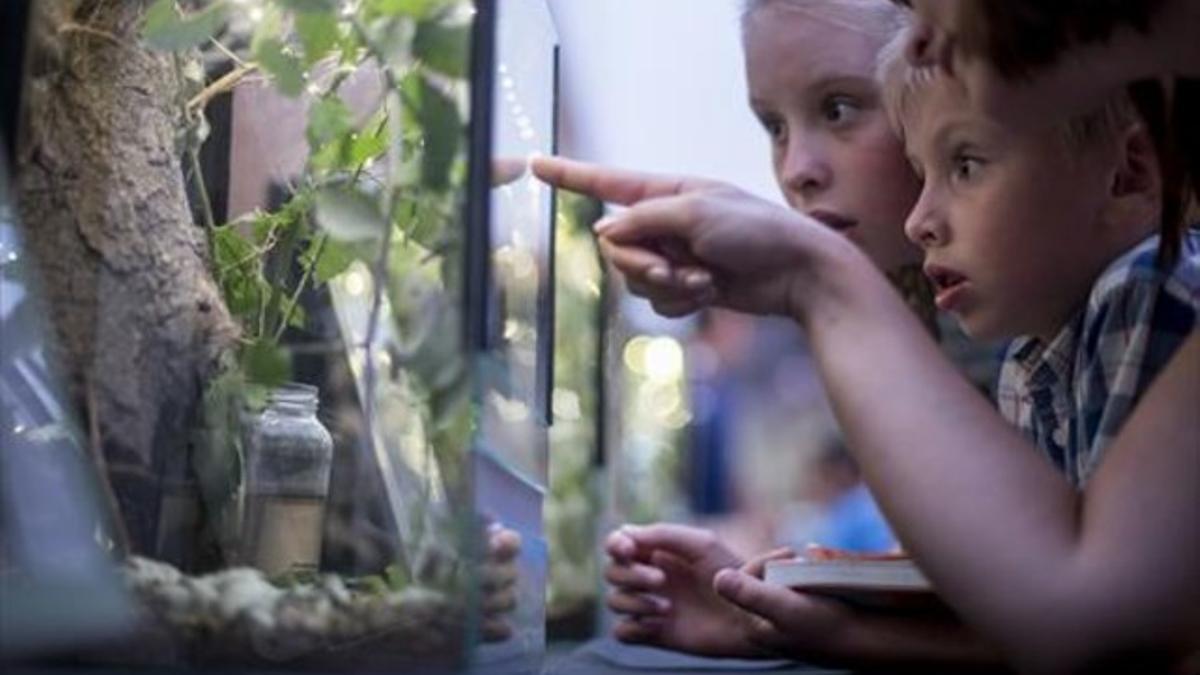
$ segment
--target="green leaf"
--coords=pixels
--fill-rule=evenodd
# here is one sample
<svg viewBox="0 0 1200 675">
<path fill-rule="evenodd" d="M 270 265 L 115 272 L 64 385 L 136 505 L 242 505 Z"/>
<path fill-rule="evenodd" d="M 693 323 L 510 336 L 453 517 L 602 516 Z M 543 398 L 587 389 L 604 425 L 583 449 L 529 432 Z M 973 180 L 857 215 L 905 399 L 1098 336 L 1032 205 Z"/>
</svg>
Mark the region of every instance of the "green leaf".
<svg viewBox="0 0 1200 675">
<path fill-rule="evenodd" d="M 239 271 L 227 275 L 222 287 L 227 306 L 231 313 L 247 321 L 255 317 L 264 298 L 269 294 L 270 289 L 260 273 L 256 270 L 250 273 Z"/>
<path fill-rule="evenodd" d="M 288 322 L 288 326 L 299 329 L 306 328 L 308 321 L 308 315 L 303 306 L 297 304 L 289 307 Z M 289 299 L 288 304 L 291 304 Z"/>
<path fill-rule="evenodd" d="M 262 68 L 272 76 L 279 91 L 287 96 L 296 97 L 302 93 L 305 85 L 305 71 L 302 63 L 299 58 L 286 49 L 282 41 L 274 37 L 266 37 L 257 41 L 255 49 L 255 59 Z"/>
<path fill-rule="evenodd" d="M 305 59 L 305 65 L 310 67 L 325 57 L 337 46 L 341 39 L 338 20 L 335 15 L 328 13 L 300 13 L 295 20 L 295 28 L 304 49 Z"/>
<path fill-rule="evenodd" d="M 202 11 L 185 16 L 178 13 L 175 0 L 157 0 L 147 12 L 142 30 L 142 37 L 151 48 L 167 51 L 179 51 L 200 45 L 213 36 L 222 26 L 226 20 L 227 8 L 225 2 L 217 2 Z"/>
<path fill-rule="evenodd" d="M 344 272 L 359 256 L 351 246 L 325 237 L 323 246 L 320 246 L 320 253 L 315 262 L 314 276 L 319 283 L 326 283 Z M 308 250 L 302 255 L 302 263 L 306 266 L 313 266 L 313 259 L 322 238 L 312 240 Z"/>
<path fill-rule="evenodd" d="M 420 77 L 405 83 L 407 103 L 415 108 L 416 117 L 423 132 L 424 148 L 421 157 L 421 185 L 440 192 L 450 186 L 450 171 L 461 140 L 462 125 L 458 107 L 452 99 L 425 77 Z"/>
<path fill-rule="evenodd" d="M 355 134 L 351 137 L 346 159 L 349 166 L 356 167 L 362 164 L 367 160 L 375 158 L 381 155 L 388 149 L 388 133 L 386 125 L 377 125 L 375 132 L 362 132 Z"/>
<path fill-rule="evenodd" d="M 413 53 L 431 69 L 454 78 L 466 78 L 469 62 L 470 36 L 470 25 L 447 26 L 433 21 L 425 21 L 418 25 L 413 43 Z"/>
<path fill-rule="evenodd" d="M 435 200 L 428 198 L 415 202 L 413 209 L 407 213 L 407 219 L 404 225 L 404 229 L 409 239 L 418 243 L 427 250 L 434 250 L 440 242 L 444 224 L 444 218 Z"/>
<path fill-rule="evenodd" d="M 216 229 L 214 233 L 214 261 L 218 270 L 240 266 L 245 264 L 247 259 L 252 259 L 255 254 L 255 247 L 243 237 L 237 226 L 233 225 L 226 225 Z"/>
<path fill-rule="evenodd" d="M 353 128 L 351 121 L 351 112 L 342 100 L 337 95 L 331 95 L 322 98 L 312 105 L 309 111 L 308 118 L 307 136 L 311 148 L 316 149 L 328 142 L 350 132 Z"/>
<path fill-rule="evenodd" d="M 245 347 L 242 354 L 242 367 L 249 380 L 260 385 L 271 387 L 281 385 L 291 377 L 291 365 L 289 353 L 277 345 L 266 341 L 256 341 Z"/>
<path fill-rule="evenodd" d="M 250 228 L 253 233 L 256 244 L 260 246 L 264 246 L 275 232 L 282 224 L 281 220 L 277 214 L 257 211 L 255 216 L 251 222 Z"/>
<path fill-rule="evenodd" d="M 316 218 L 318 223 L 333 239 L 350 242 L 376 240 L 383 237 L 387 224 L 378 207 L 376 200 L 352 188 L 326 188 L 319 191 L 316 196 Z"/>
</svg>

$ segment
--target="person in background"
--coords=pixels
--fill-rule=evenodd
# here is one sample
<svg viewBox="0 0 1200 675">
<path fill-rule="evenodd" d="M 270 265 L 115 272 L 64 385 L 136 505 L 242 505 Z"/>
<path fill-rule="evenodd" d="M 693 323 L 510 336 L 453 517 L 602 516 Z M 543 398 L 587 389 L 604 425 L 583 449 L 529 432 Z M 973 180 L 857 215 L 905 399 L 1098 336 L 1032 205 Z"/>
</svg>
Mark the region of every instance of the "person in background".
<svg viewBox="0 0 1200 675">
<path fill-rule="evenodd" d="M 838 437 L 830 437 L 814 461 L 815 499 L 822 507 L 811 537 L 808 541 L 788 542 L 799 550 L 810 544 L 856 553 L 881 553 L 895 550 L 898 544 L 887 523 L 862 479 L 858 465 Z"/>
</svg>

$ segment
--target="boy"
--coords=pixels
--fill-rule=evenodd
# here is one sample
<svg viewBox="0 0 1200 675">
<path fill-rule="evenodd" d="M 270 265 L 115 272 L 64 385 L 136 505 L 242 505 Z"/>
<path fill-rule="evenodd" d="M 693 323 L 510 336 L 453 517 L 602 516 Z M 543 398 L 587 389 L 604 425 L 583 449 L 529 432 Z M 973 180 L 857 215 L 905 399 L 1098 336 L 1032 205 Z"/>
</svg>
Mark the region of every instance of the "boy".
<svg viewBox="0 0 1200 675">
<path fill-rule="evenodd" d="M 925 249 L 925 270 L 935 285 L 938 308 L 953 313 L 970 335 L 979 338 L 1013 337 L 996 392 L 1001 413 L 1035 442 L 1076 489 L 1084 486 L 1143 390 L 1193 330 L 1200 310 L 1200 247 L 1193 232 L 1184 238 L 1179 262 L 1160 268 L 1158 257 L 1162 182 L 1153 142 L 1124 92 L 1107 101 L 1100 109 L 1054 124 L 1014 128 L 971 109 L 961 83 L 930 70 L 913 70 L 898 60 L 885 66 L 886 96 L 911 160 L 926 184 L 905 228 L 910 238 Z"/>
</svg>

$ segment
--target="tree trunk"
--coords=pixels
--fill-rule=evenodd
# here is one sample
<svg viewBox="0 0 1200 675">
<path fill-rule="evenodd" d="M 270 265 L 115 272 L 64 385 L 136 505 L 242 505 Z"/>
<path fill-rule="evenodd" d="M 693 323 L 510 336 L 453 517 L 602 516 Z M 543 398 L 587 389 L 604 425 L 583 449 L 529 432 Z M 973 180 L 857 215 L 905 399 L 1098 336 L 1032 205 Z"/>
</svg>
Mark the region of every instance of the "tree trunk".
<svg viewBox="0 0 1200 675">
<path fill-rule="evenodd" d="M 220 354 L 230 347 L 238 334 L 208 269 L 205 232 L 194 224 L 188 204 L 178 149 L 182 87 L 173 55 L 149 51 L 139 43 L 138 31 L 147 0 L 44 1 L 35 34 L 23 139 L 19 154 L 18 198 L 28 246 L 39 266 L 56 335 L 58 360 L 103 457 L 134 552 L 154 553 L 166 468 L 186 465 L 187 440 L 204 385 L 216 370 Z"/>
</svg>

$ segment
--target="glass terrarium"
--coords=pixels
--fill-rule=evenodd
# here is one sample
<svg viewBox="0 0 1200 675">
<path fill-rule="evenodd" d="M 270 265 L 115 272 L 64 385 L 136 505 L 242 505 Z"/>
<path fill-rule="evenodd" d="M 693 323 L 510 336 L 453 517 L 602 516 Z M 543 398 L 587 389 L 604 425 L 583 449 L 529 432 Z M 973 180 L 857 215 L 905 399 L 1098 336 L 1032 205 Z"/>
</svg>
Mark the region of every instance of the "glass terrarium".
<svg viewBox="0 0 1200 675">
<path fill-rule="evenodd" d="M 555 35 L 544 0 L 151 0 L 6 2 L 6 10 L 30 7 L 29 30 L 7 20 L 0 72 L 24 81 L 16 134 L 2 115 L 13 159 L 0 177 L 0 433 L 0 543 L 0 663 L 69 664 L 77 667 L 395 672 L 536 666 L 542 653 L 547 553 L 541 517 L 551 390 L 553 194 L 524 171 L 529 154 L 554 150 Z M 27 41 L 25 53 L 11 49 L 10 32 Z"/>
</svg>

